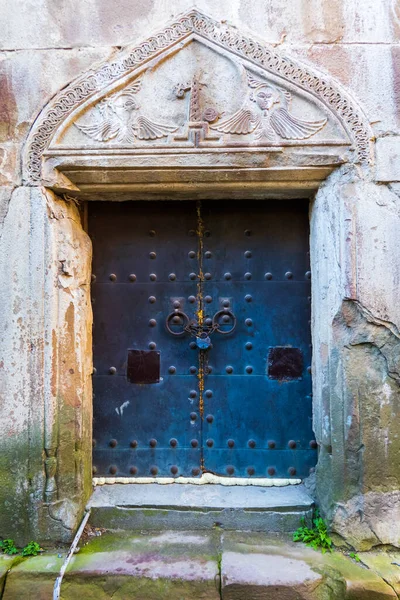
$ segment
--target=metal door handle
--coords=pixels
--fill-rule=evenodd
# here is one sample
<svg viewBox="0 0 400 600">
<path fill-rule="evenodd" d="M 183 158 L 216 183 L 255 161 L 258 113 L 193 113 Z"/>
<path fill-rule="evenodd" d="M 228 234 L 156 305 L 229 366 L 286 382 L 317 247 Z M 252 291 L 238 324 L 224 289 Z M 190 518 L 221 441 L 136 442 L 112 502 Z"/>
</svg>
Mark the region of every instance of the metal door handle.
<svg viewBox="0 0 400 600">
<path fill-rule="evenodd" d="M 216 312 L 212 320 L 212 326 L 200 325 L 194 320 L 189 319 L 188 315 L 178 309 L 176 309 L 168 315 L 166 319 L 166 328 L 171 335 L 177 336 L 181 336 L 187 333 L 197 338 L 206 339 L 215 331 L 224 335 L 230 334 L 235 330 L 237 322 L 236 317 L 232 311 L 225 309 Z M 226 331 L 221 329 L 222 323 L 218 322 L 222 316 L 229 317 L 232 321 L 232 325 L 230 329 Z M 181 331 L 174 331 L 170 326 L 174 324 L 183 326 Z"/>
<path fill-rule="evenodd" d="M 181 336 L 185 334 L 189 325 L 190 321 L 188 316 L 183 312 L 176 309 L 166 317 L 166 327 L 168 331 L 171 335 L 177 336 Z M 182 331 L 173 331 L 171 328 L 171 324 L 175 324 L 180 325 L 180 319 L 182 319 Z"/>
<path fill-rule="evenodd" d="M 237 322 L 236 315 L 235 317 L 234 313 L 226 309 L 224 309 L 219 311 L 214 315 L 213 320 L 213 324 L 214 330 L 221 334 L 226 335 L 231 333 L 235 330 Z M 226 316 L 231 318 L 233 323 L 231 329 L 227 330 L 227 331 L 219 329 L 222 324 L 218 322 L 221 316 Z"/>
</svg>

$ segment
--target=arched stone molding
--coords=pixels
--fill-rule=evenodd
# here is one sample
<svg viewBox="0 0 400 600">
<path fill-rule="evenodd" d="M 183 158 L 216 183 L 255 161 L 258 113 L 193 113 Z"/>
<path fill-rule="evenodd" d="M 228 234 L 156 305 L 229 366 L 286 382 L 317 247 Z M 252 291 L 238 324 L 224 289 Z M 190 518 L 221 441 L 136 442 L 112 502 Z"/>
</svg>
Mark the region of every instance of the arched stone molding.
<svg viewBox="0 0 400 600">
<path fill-rule="evenodd" d="M 344 162 L 366 163 L 370 162 L 372 133 L 361 111 L 345 91 L 328 78 L 322 77 L 264 44 L 241 34 L 235 28 L 222 24 L 196 10 L 192 10 L 137 46 L 123 50 L 119 56 L 79 78 L 62 90 L 43 110 L 36 120 L 27 142 L 25 156 L 25 180 L 30 185 L 44 184 L 58 191 L 79 188 L 79 183 L 69 180 L 68 167 L 106 167 L 105 155 L 114 164 L 111 155 L 104 151 L 108 147 L 115 155 L 116 147 L 125 148 L 119 159 L 119 168 L 127 168 L 132 165 L 132 157 L 147 149 L 175 153 L 192 142 L 193 156 L 203 155 L 203 168 L 213 164 L 216 151 L 236 150 L 236 163 L 264 163 L 267 155 L 269 168 L 293 165 L 301 169 L 312 166 L 332 167 Z M 95 131 L 95 108 L 114 111 L 120 95 L 131 96 L 131 113 L 135 111 L 136 135 L 122 137 L 110 123 L 97 125 L 108 128 L 108 139 Z M 212 103 L 206 92 L 208 106 L 203 105 L 204 92 L 219 73 L 218 64 L 231 64 L 232 77 L 236 82 L 236 91 L 233 95 L 227 80 L 220 83 L 226 87 Z M 182 104 L 174 111 L 166 108 L 160 112 L 171 117 L 169 121 L 157 119 L 156 104 L 152 105 L 151 90 L 165 99 L 169 95 L 169 103 L 178 107 L 180 98 L 189 97 L 190 108 L 185 121 L 182 117 Z M 179 72 L 179 67 L 185 69 L 185 61 L 178 61 L 177 55 L 191 52 L 196 68 L 189 73 Z M 268 88 L 271 98 L 269 108 L 263 111 L 257 93 Z M 202 63 L 202 56 L 194 57 L 193 48 L 195 44 L 217 60 Z M 178 64 L 176 80 L 162 81 L 163 73 L 172 76 L 165 63 Z M 72 126 L 76 121 L 86 128 L 86 140 L 79 139 L 78 130 Z M 230 168 L 235 162 L 229 154 L 225 165 Z M 140 106 L 150 109 L 150 116 L 141 112 Z M 317 179 L 322 181 L 328 174 L 326 169 Z M 208 161 L 204 160 L 205 148 L 210 150 Z M 155 152 L 154 161 L 159 162 L 160 152 Z M 286 116 L 276 111 L 287 108 Z M 315 174 L 308 172 L 308 179 L 315 179 Z M 68 129 L 76 135 L 65 135 Z M 54 184 L 55 169 L 58 183 Z M 246 113 L 238 116 L 240 109 Z M 88 132 L 92 126 L 91 140 Z"/>
</svg>

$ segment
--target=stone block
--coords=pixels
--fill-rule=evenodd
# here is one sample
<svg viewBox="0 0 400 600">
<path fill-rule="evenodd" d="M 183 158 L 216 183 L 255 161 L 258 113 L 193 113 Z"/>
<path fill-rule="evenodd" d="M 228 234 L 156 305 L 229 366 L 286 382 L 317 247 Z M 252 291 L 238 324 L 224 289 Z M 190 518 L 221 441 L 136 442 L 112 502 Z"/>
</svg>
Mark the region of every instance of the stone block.
<svg viewBox="0 0 400 600">
<path fill-rule="evenodd" d="M 89 504 L 92 510 L 90 521 L 92 525 L 109 529 L 150 530 L 162 530 L 169 529 L 180 530 L 189 529 L 193 530 L 210 529 L 217 523 L 226 530 L 238 529 L 243 530 L 282 532 L 293 531 L 297 528 L 302 516 L 306 517 L 311 516 L 313 501 L 302 485 L 292 485 L 281 487 L 243 486 L 227 486 L 215 484 L 196 485 L 188 484 L 118 484 L 97 486 Z"/>
<path fill-rule="evenodd" d="M 67 204 L 37 188 L 18 187 L 14 190 L 10 200 L 5 192 L 3 229 L 0 239 L 0 255 L 7 259 L 0 261 L 0 277 L 4 284 L 0 291 L 0 348 L 0 415 L 2 426 L 0 441 L 0 537 L 14 537 L 20 547 L 35 538 L 42 542 L 52 537 L 58 540 L 70 539 L 81 518 L 83 507 L 91 492 L 91 424 L 89 416 L 81 420 L 82 407 L 91 406 L 91 309 L 88 299 L 88 281 L 90 277 L 91 243 L 80 224 L 79 214 L 74 203 Z M 60 393 L 52 391 L 52 372 L 58 372 L 56 347 L 63 349 L 69 363 L 60 370 Z M 62 313 L 68 326 L 57 336 L 57 320 Z M 48 509 L 41 510 L 45 491 L 47 500 L 59 500 Z M 76 422 L 81 422 L 78 440 Z M 81 340 L 77 350 L 75 336 Z M 51 437 L 53 430 L 57 432 L 57 439 Z M 57 488 L 55 480 L 55 465 L 57 470 Z M 60 421 L 55 427 L 52 419 Z M 75 312 L 81 316 L 75 319 Z"/>
<path fill-rule="evenodd" d="M 215 18 L 227 20 L 251 30 L 275 44 L 285 42 L 336 44 L 343 42 L 386 43 L 396 40 L 400 20 L 397 5 L 388 1 L 370 3 L 367 11 L 364 0 L 340 1 L 333 3 L 328 0 L 311 0 L 307 2 L 294 2 L 290 0 L 271 0 L 268 4 L 246 0 L 222 0 L 212 4 L 207 0 L 199 0 L 195 6 L 212 14 Z M 164 22 L 193 6 L 192 0 L 176 0 L 172 3 L 146 0 L 136 4 L 129 14 L 126 0 L 116 0 L 112 4 L 98 0 L 91 0 L 77 5 L 67 1 L 56 11 L 44 0 L 37 2 L 37 9 L 33 15 L 23 0 L 17 0 L 15 4 L 6 4 L 4 19 L 7 25 L 2 36 L 2 48 L 29 48 L 74 47 L 81 45 L 123 45 L 140 36 L 144 28 L 148 29 L 150 22 L 155 30 L 160 22 Z"/>
<path fill-rule="evenodd" d="M 376 136 L 385 135 L 388 131 L 399 133 L 400 129 L 396 83 L 394 72 L 398 67 L 399 60 L 396 48 L 388 45 L 363 44 L 359 45 L 335 44 L 316 44 L 307 46 L 295 46 L 290 49 L 291 54 L 306 62 L 313 68 L 328 73 L 348 91 L 360 105 Z M 386 98 L 383 110 L 382 106 L 382 97 Z"/>
<path fill-rule="evenodd" d="M 290 48 L 291 54 L 314 68 L 327 73 L 344 87 L 354 98 L 370 123 L 375 136 L 385 135 L 390 131 L 397 135 L 400 131 L 397 92 L 398 84 L 394 73 L 399 69 L 399 56 L 395 46 L 367 44 L 356 45 L 338 44 L 316 44 L 307 46 L 294 46 Z M 384 110 L 382 106 L 382 96 L 385 98 Z"/>
<path fill-rule="evenodd" d="M 36 116 L 53 95 L 73 79 L 77 77 L 99 61 L 108 57 L 113 49 L 103 48 L 96 49 L 87 48 L 82 49 L 35 51 L 22 51 L 0 54 L 0 140 L 7 150 L 9 143 L 23 142 Z M 0 165 L 4 158 L 0 152 Z M 20 149 L 18 149 L 18 161 L 20 158 Z M 9 148 L 6 153 L 11 154 Z"/>
<path fill-rule="evenodd" d="M 108 533 L 90 539 L 72 559 L 62 582 L 61 600 L 91 599 L 136 600 L 188 600 L 195 598 L 201 600 L 219 600 L 218 558 L 220 535 L 216 530 L 210 533 L 198 532 L 165 532 L 161 534 L 150 534 Z M 21 560 L 8 574 L 2 600 L 50 600 L 53 596 L 53 588 L 66 554 L 63 550 L 61 554 L 51 553 Z M 0 561 L 0 579 L 3 570 Z"/>
<path fill-rule="evenodd" d="M 65 555 L 59 559 L 58 554 L 46 554 L 25 559 L 11 569 L 7 577 L 2 600 L 50 600 L 53 596 L 53 592 L 54 584 L 64 560 Z"/>
<path fill-rule="evenodd" d="M 317 487 L 318 499 L 325 515 L 330 518 L 332 509 L 337 501 L 334 528 L 352 545 L 361 551 L 382 543 L 399 544 L 397 503 L 399 450 L 398 428 L 399 402 L 399 340 L 396 332 L 400 322 L 397 283 L 399 279 L 399 246 L 398 242 L 399 218 L 398 196 L 386 186 L 363 181 L 344 168 L 332 175 L 320 189 L 313 206 L 311 222 L 311 251 L 313 282 L 313 346 L 315 350 L 313 360 L 314 418 L 317 436 L 322 448 L 317 469 Z M 333 489 L 335 498 L 327 500 Z"/>
<path fill-rule="evenodd" d="M 377 182 L 400 182 L 400 136 L 392 136 L 378 139 L 376 142 L 376 173 L 375 177 Z"/>
<path fill-rule="evenodd" d="M 4 589 L 7 575 L 12 566 L 16 561 L 20 560 L 20 557 L 0 555 L 0 598 L 4 597 L 2 596 Z"/>
<path fill-rule="evenodd" d="M 8 211 L 13 188 L 9 186 L 2 186 L 0 189 L 0 228 L 2 227 L 3 223 Z"/>
<path fill-rule="evenodd" d="M 391 551 L 393 552 L 367 552 L 358 554 L 362 563 L 366 565 L 367 567 L 390 585 L 400 598 L 400 552 Z"/>
<path fill-rule="evenodd" d="M 375 573 L 366 569 L 355 561 L 338 552 L 323 554 L 286 539 L 259 533 L 224 533 L 223 551 L 221 564 L 222 596 L 223 600 L 236 600 L 244 598 L 248 600 L 334 600 L 384 600 L 395 599 L 396 595 L 392 588 Z"/>
<path fill-rule="evenodd" d="M 15 186 L 20 184 L 21 180 L 20 156 L 21 148 L 19 144 L 11 143 L 3 143 L 0 148 L 0 186 Z M 1 218 L 1 211 L 0 213 L 0 220 Z"/>
<path fill-rule="evenodd" d="M 323 577 L 311 569 L 303 560 L 294 560 L 285 556 L 274 556 L 269 554 L 253 553 L 248 555 L 237 552 L 224 552 L 222 559 L 222 578 L 223 600 L 234 600 L 241 598 L 259 600 L 279 598 L 286 600 L 295 600 L 299 598 L 310 598 L 313 589 L 322 583 Z"/>
<path fill-rule="evenodd" d="M 75 600 L 80 597 L 89 600 L 138 600 L 251 600 L 396 600 L 399 589 L 398 565 L 399 554 L 360 554 L 360 563 L 337 551 L 324 555 L 286 537 L 253 532 L 223 532 L 217 529 L 211 532 L 188 531 L 142 532 L 106 532 L 99 536 L 100 530 L 88 529 L 80 541 L 81 547 L 71 560 L 61 586 L 61 600 Z M 62 554 L 52 553 L 26 559 L 0 558 L 0 580 L 16 560 L 7 576 L 3 600 L 48 600 L 52 599 L 54 583 L 66 555 L 64 550 Z"/>
<path fill-rule="evenodd" d="M 66 573 L 61 590 L 61 600 L 75 600 L 79 598 L 102 600 L 113 598 L 113 600 L 166 600 L 188 600 L 194 598 L 201 600 L 219 600 L 218 556 L 220 539 L 218 531 L 209 533 L 199 532 L 167 532 L 156 534 L 107 533 L 93 539 L 74 557 Z"/>
</svg>

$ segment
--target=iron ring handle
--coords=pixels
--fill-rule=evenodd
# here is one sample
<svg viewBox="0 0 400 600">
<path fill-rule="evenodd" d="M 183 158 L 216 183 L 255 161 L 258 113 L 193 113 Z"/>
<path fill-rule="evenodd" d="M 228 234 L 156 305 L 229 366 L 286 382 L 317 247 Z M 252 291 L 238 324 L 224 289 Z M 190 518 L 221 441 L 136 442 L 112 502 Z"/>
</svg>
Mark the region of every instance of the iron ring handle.
<svg viewBox="0 0 400 600">
<path fill-rule="evenodd" d="M 189 323 L 189 318 L 184 312 L 177 310 L 175 310 L 167 316 L 166 321 L 166 326 L 167 330 L 171 335 L 176 336 L 180 336 L 184 335 L 187 331 L 186 328 Z M 183 327 L 182 331 L 178 332 L 174 332 L 171 328 L 170 325 L 170 321 L 176 316 L 181 317 L 183 320 Z"/>
<path fill-rule="evenodd" d="M 215 314 L 213 318 L 213 326 L 215 327 L 215 331 L 223 335 L 226 335 L 231 333 L 235 330 L 237 322 L 236 316 L 230 311 L 226 310 L 221 310 L 216 313 Z M 219 328 L 220 324 L 218 324 L 218 320 L 221 315 L 226 315 L 231 317 L 233 321 L 233 324 L 230 330 L 226 331 L 224 331 Z"/>
</svg>

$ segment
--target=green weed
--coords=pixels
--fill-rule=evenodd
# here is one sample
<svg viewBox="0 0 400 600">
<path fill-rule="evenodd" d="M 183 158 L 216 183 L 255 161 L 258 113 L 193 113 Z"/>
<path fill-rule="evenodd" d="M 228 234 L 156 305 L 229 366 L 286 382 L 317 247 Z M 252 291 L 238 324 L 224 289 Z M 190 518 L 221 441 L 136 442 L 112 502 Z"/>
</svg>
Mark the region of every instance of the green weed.
<svg viewBox="0 0 400 600">
<path fill-rule="evenodd" d="M 317 509 L 314 513 L 312 521 L 312 528 L 308 527 L 304 517 L 301 520 L 301 525 L 293 534 L 293 541 L 298 542 L 302 542 L 316 550 L 321 549 L 322 553 L 332 552 L 332 541 L 328 533 L 327 526 L 323 518 L 319 516 L 319 512 Z"/>
<path fill-rule="evenodd" d="M 37 542 L 31 541 L 22 549 L 22 556 L 37 556 L 42 550 L 40 546 Z"/>
<path fill-rule="evenodd" d="M 36 556 L 43 551 L 39 544 L 35 541 L 31 541 L 20 551 L 15 545 L 14 540 L 10 539 L 6 539 L 1 541 L 0 542 L 0 551 L 4 554 L 11 555 L 15 555 L 21 553 L 23 557 Z"/>
<path fill-rule="evenodd" d="M 10 539 L 5 539 L 7 540 L 0 541 L 0 550 L 5 554 L 9 555 L 13 555 L 18 554 L 18 550 L 15 545 L 14 540 Z"/>
<path fill-rule="evenodd" d="M 349 556 L 352 558 L 357 562 L 361 562 L 361 560 L 357 553 L 353 552 L 351 552 L 350 551 Z"/>
</svg>

